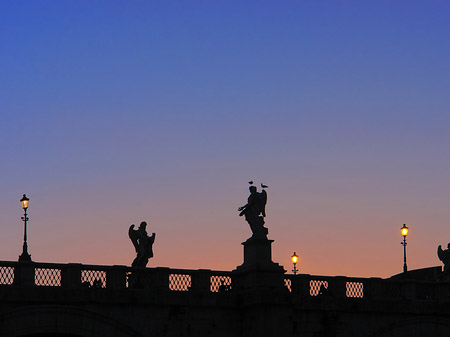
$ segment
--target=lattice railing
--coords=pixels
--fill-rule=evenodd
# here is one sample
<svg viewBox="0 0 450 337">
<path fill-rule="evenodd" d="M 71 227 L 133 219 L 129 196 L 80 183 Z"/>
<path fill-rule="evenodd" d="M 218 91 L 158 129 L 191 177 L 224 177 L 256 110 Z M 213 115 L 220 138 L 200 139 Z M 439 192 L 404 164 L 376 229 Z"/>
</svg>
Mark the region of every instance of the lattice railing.
<svg viewBox="0 0 450 337">
<path fill-rule="evenodd" d="M 0 285 L 9 285 L 13 284 L 14 280 L 14 267 L 6 266 L 1 266 L 0 269 Z"/>
<path fill-rule="evenodd" d="M 169 289 L 173 291 L 188 291 L 190 288 L 192 284 L 191 275 L 187 274 L 170 274 L 169 277 Z"/>
<path fill-rule="evenodd" d="M 104 288 L 107 286 L 106 282 L 107 280 L 106 275 L 106 271 L 100 270 L 96 270 L 84 269 L 86 270 L 81 270 L 81 282 L 82 286 L 87 287 L 100 288 Z"/>
<path fill-rule="evenodd" d="M 361 282 L 346 282 L 346 297 L 355 298 L 363 298 L 364 296 L 364 284 Z"/>
<path fill-rule="evenodd" d="M 35 268 L 35 285 L 40 286 L 61 286 L 61 269 L 51 268 Z"/>
<path fill-rule="evenodd" d="M 138 289 L 145 289 L 149 291 L 202 292 L 220 293 L 226 291 L 243 289 L 240 284 L 241 278 L 234 279 L 234 273 L 226 271 L 196 270 L 161 268 L 131 268 L 123 266 L 103 266 L 71 264 L 37 263 L 23 263 L 8 261 L 0 261 L 0 286 L 32 286 L 76 288 L 84 286 L 91 288 L 125 289 L 129 288 Z M 394 279 L 358 278 L 318 276 L 304 274 L 292 275 L 286 274 L 281 286 L 285 286 L 292 296 L 306 296 L 319 297 L 323 295 L 344 300 L 359 299 L 365 298 L 369 300 L 406 298 L 427 301 L 437 301 L 450 300 L 450 286 L 441 282 L 424 282 L 412 280 Z"/>
<path fill-rule="evenodd" d="M 311 296 L 315 296 L 324 295 L 328 293 L 328 281 L 324 280 L 310 280 L 310 294 Z"/>
<path fill-rule="evenodd" d="M 286 288 L 287 288 L 289 292 L 292 292 L 292 280 L 290 279 L 284 279 L 284 284 Z"/>
<path fill-rule="evenodd" d="M 213 292 L 222 292 L 231 290 L 232 277 L 228 276 L 220 275 L 215 275 L 210 277 L 210 291 Z"/>
</svg>

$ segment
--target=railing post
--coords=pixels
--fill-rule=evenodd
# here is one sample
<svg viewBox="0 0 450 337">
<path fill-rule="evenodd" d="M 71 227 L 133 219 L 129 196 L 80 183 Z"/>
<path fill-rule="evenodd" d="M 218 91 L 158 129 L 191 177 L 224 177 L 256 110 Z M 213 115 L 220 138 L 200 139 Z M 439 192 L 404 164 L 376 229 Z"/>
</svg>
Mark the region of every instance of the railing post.
<svg viewBox="0 0 450 337">
<path fill-rule="evenodd" d="M 363 282 L 364 292 L 364 298 L 373 299 L 378 299 L 383 297 L 382 286 L 382 279 L 380 278 L 370 278 Z"/>
<path fill-rule="evenodd" d="M 329 284 L 331 295 L 336 298 L 345 298 L 346 296 L 346 288 L 347 278 L 343 276 L 337 276 L 330 279 L 330 283 L 332 284 Z"/>
<path fill-rule="evenodd" d="M 32 262 L 21 262 L 17 264 L 16 265 L 14 269 L 14 284 L 22 286 L 34 286 L 35 284 L 35 270 L 34 263 Z"/>
<path fill-rule="evenodd" d="M 73 288 L 77 288 L 81 287 L 81 264 L 79 263 L 70 263 L 61 268 L 61 285 L 62 287 Z"/>
<path fill-rule="evenodd" d="M 112 267 L 107 269 L 106 272 L 106 288 L 113 289 L 122 289 L 126 288 L 126 271 L 127 267 L 125 266 L 119 265 L 115 265 Z"/>
<path fill-rule="evenodd" d="M 207 269 L 201 269 L 196 271 L 191 275 L 192 289 L 193 291 L 202 292 L 209 292 L 210 290 L 211 285 L 210 287 L 211 270 Z"/>
<path fill-rule="evenodd" d="M 154 275 L 154 287 L 159 291 L 168 291 L 169 289 L 169 279 L 170 269 L 166 267 L 157 267 L 153 269 Z"/>
<path fill-rule="evenodd" d="M 291 289 L 293 294 L 299 294 L 302 296 L 309 296 L 310 294 L 310 277 L 305 275 L 293 275 L 295 276 L 291 278 Z"/>
</svg>

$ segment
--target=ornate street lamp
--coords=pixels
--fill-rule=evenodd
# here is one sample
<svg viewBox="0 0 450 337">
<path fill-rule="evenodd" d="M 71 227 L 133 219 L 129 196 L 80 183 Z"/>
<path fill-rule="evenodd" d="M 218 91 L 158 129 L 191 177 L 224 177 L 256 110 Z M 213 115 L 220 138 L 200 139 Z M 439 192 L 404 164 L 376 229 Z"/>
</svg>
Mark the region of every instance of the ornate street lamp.
<svg viewBox="0 0 450 337">
<path fill-rule="evenodd" d="M 401 233 L 403 237 L 403 242 L 400 243 L 403 245 L 404 256 L 404 260 L 403 271 L 405 273 L 407 272 L 406 247 L 407 246 L 406 237 L 407 237 L 409 228 L 405 225 L 407 224 L 403 224 L 403 227 L 401 227 Z"/>
<path fill-rule="evenodd" d="M 21 206 L 24 211 L 24 216 L 20 218 L 24 223 L 24 236 L 23 251 L 21 255 L 19 257 L 19 262 L 30 262 L 31 260 L 31 256 L 28 252 L 27 239 L 27 222 L 29 219 L 27 215 L 27 210 L 29 202 L 29 200 L 24 193 L 23 196 L 21 200 L 20 199 Z"/>
<path fill-rule="evenodd" d="M 298 263 L 298 258 L 299 258 L 296 254 L 295 250 L 293 254 L 291 257 L 293 265 L 294 266 L 292 272 L 293 270 L 293 272 L 295 276 L 298 270 L 296 267 L 297 261 Z"/>
</svg>

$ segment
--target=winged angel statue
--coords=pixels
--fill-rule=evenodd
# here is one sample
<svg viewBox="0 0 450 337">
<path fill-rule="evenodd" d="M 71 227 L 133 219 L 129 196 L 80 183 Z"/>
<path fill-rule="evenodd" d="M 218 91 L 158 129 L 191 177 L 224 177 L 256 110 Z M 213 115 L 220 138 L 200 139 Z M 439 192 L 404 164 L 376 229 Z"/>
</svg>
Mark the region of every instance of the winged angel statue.
<svg viewBox="0 0 450 337">
<path fill-rule="evenodd" d="M 437 254 L 439 258 L 444 264 L 444 271 L 448 271 L 446 270 L 450 269 L 450 243 L 447 245 L 447 249 L 445 250 L 442 249 L 441 245 L 439 245 L 437 250 Z"/>
<path fill-rule="evenodd" d="M 149 259 L 153 256 L 153 252 L 152 248 L 155 238 L 155 232 L 149 237 L 146 230 L 147 223 L 143 220 L 136 231 L 133 223 L 129 228 L 129 236 L 135 248 L 137 255 L 132 264 L 133 267 L 146 267 Z"/>
<path fill-rule="evenodd" d="M 268 232 L 267 228 L 264 227 L 264 218 L 266 215 L 265 210 L 265 206 L 267 202 L 267 192 L 265 191 L 266 185 L 261 184 L 262 189 L 263 188 L 262 192 L 257 192 L 256 186 L 254 186 L 252 181 L 248 183 L 252 186 L 249 187 L 250 192 L 250 196 L 248 198 L 247 204 L 237 209 L 240 211 L 239 217 L 245 215 L 245 219 L 249 224 L 253 234 L 252 237 L 265 238 Z"/>
</svg>

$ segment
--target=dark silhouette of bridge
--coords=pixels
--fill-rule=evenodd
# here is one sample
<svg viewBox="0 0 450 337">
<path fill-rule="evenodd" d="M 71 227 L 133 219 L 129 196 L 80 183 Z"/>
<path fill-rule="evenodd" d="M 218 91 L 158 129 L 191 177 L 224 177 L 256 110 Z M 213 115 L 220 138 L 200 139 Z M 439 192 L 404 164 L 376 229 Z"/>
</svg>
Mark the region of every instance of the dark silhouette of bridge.
<svg viewBox="0 0 450 337">
<path fill-rule="evenodd" d="M 202 336 L 450 336 L 450 283 L 438 280 L 442 268 L 436 267 L 423 271 L 422 275 L 434 275 L 429 281 L 399 276 L 389 279 L 316 276 L 306 274 L 288 275 L 278 268 L 259 268 L 245 263 L 234 271 L 192 270 L 163 268 L 134 268 L 123 266 L 108 266 L 2 261 L 0 265 L 0 336 L 11 337 L 59 337 Z"/>
</svg>

